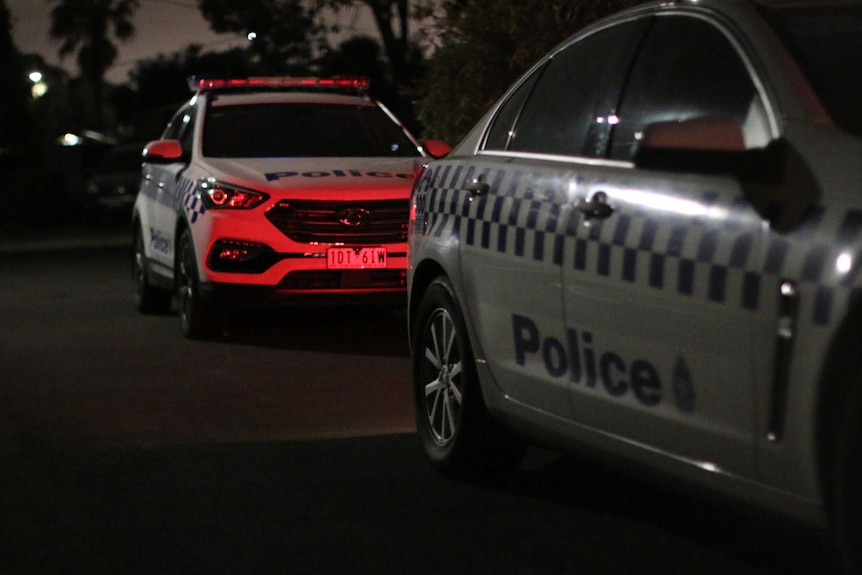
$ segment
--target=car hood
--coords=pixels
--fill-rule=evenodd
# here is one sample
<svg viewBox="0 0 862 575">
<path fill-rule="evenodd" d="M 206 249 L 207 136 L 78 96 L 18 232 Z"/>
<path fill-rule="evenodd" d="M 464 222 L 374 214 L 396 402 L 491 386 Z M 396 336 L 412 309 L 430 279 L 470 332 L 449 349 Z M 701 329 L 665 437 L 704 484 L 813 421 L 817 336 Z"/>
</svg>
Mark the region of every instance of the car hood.
<svg viewBox="0 0 862 575">
<path fill-rule="evenodd" d="M 409 193 L 415 171 L 427 159 L 420 157 L 410 158 L 316 158 L 288 159 L 253 158 L 249 159 L 206 159 L 206 170 L 216 179 L 225 183 L 276 194 L 280 191 L 296 191 L 309 192 L 315 195 L 337 192 L 343 194 L 346 187 L 355 192 L 370 191 L 378 193 L 390 191 L 394 194 Z"/>
</svg>

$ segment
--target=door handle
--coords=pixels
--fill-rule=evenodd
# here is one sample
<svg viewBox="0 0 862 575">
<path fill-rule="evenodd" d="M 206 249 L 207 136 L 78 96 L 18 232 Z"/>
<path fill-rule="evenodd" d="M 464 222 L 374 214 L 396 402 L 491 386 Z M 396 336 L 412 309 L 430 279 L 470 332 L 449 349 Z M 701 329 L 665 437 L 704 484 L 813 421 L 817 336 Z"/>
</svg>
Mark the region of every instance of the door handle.
<svg viewBox="0 0 862 575">
<path fill-rule="evenodd" d="M 487 182 L 487 177 L 485 174 L 481 174 L 471 181 L 468 181 L 465 186 L 466 191 L 470 192 L 471 197 L 482 196 L 487 194 L 489 190 L 489 185 Z"/>
<path fill-rule="evenodd" d="M 597 191 L 591 196 L 589 200 L 583 199 L 579 200 L 576 206 L 577 210 L 583 213 L 587 221 L 595 219 L 605 219 L 612 215 L 614 210 L 607 202 L 607 194 L 602 191 Z"/>
</svg>

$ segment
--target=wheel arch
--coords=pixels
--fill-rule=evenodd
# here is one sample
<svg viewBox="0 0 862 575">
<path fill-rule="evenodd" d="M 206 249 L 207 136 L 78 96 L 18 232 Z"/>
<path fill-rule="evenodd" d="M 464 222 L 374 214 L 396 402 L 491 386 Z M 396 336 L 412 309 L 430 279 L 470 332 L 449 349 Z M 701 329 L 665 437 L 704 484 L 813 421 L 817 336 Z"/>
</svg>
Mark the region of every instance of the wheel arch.
<svg viewBox="0 0 862 575">
<path fill-rule="evenodd" d="M 436 278 L 445 278 L 449 282 L 456 297 L 456 303 L 462 316 L 466 331 L 467 341 L 476 370 L 481 370 L 480 360 L 484 355 L 472 322 L 472 318 L 464 307 L 464 303 L 458 295 L 458 288 L 455 277 L 449 273 L 439 261 L 432 259 L 425 259 L 417 265 L 412 277 L 408 302 L 408 339 L 412 352 L 415 344 L 415 331 L 417 327 L 419 308 L 424 295 Z M 480 388 L 483 403 L 487 406 L 489 401 L 487 385 L 497 386 L 486 377 L 481 377 L 477 382 Z"/>
<path fill-rule="evenodd" d="M 174 269 L 176 270 L 180 241 L 183 233 L 188 230 L 191 233 L 191 227 L 187 220 L 183 217 L 177 217 L 173 237 Z M 175 284 L 177 280 L 175 271 L 174 276 Z"/>
<path fill-rule="evenodd" d="M 832 519 L 835 499 L 836 447 L 844 425 L 843 416 L 845 403 L 852 386 L 859 385 L 862 366 L 862 303 L 858 303 L 846 315 L 838 328 L 835 332 L 829 345 L 825 364 L 818 383 L 817 393 L 815 446 L 817 455 L 818 477 L 823 500 L 824 508 Z"/>
<path fill-rule="evenodd" d="M 477 473 L 502 472 L 514 469 L 522 459 L 526 446 L 524 441 L 511 433 L 508 427 L 489 412 L 483 382 L 478 372 L 468 320 L 451 277 L 439 263 L 429 259 L 425 265 L 418 266 L 412 280 L 410 310 L 414 406 L 419 437 L 429 459 L 441 473 L 458 477 L 470 477 Z M 439 358 L 436 345 L 427 348 L 428 328 L 442 316 L 449 316 L 451 329 L 448 333 L 457 335 L 458 344 L 448 343 L 444 347 L 458 350 L 457 356 L 461 369 L 439 371 L 433 379 L 435 386 L 454 384 L 457 372 L 463 379 L 463 418 L 457 417 L 459 429 L 445 445 L 434 442 L 434 411 L 428 411 L 425 370 L 422 366 L 433 365 L 435 371 L 444 369 L 449 360 L 428 361 L 429 354 L 421 351 L 430 349 L 432 356 Z"/>
<path fill-rule="evenodd" d="M 435 278 L 442 276 L 449 277 L 442 266 L 437 261 L 431 260 L 423 260 L 413 271 L 408 302 L 408 331 L 411 347 L 413 343 L 413 333 L 415 328 L 416 316 L 419 305 L 424 294 Z"/>
<path fill-rule="evenodd" d="M 176 221 L 174 232 L 174 249 L 176 249 L 179 245 L 180 238 L 183 232 L 191 229 L 191 227 L 187 220 L 183 217 L 178 217 Z"/>
<path fill-rule="evenodd" d="M 129 221 L 129 226 L 128 228 L 129 236 L 134 242 L 135 234 L 137 233 L 137 229 L 142 226 L 140 214 L 137 209 L 133 210 L 132 215 Z"/>
</svg>

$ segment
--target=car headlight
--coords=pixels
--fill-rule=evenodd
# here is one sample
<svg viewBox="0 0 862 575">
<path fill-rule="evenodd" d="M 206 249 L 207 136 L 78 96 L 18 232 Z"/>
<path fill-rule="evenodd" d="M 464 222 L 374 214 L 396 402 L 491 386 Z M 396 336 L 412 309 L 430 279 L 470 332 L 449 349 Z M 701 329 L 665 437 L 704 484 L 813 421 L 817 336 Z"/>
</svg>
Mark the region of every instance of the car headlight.
<svg viewBox="0 0 862 575">
<path fill-rule="evenodd" d="M 256 207 L 268 199 L 267 195 L 256 191 L 241 189 L 236 187 L 225 185 L 211 179 L 206 179 L 199 182 L 199 186 L 202 200 L 208 209 L 251 209 Z"/>
</svg>

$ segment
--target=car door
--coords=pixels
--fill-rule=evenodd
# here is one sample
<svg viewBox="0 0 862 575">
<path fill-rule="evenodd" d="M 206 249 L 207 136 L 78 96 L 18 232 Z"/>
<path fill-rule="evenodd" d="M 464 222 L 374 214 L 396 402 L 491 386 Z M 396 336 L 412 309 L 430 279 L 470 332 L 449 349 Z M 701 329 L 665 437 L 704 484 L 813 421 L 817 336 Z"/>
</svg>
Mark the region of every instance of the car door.
<svg viewBox="0 0 862 575">
<path fill-rule="evenodd" d="M 461 232 L 461 276 L 482 351 L 499 386 L 507 396 L 542 412 L 569 419 L 570 413 L 568 384 L 560 268 L 573 191 L 577 188 L 585 158 L 609 132 L 596 126 L 594 119 L 608 99 L 608 91 L 602 88 L 618 64 L 623 65 L 634 46 L 632 31 L 643 27 L 641 23 L 597 32 L 579 43 L 577 48 L 564 48 L 528 76 L 497 113 L 480 153 L 461 165 L 451 167 L 446 176 L 464 191 L 462 211 L 468 216 Z M 565 99 L 555 97 L 564 91 Z M 605 58 L 594 58 L 597 51 Z"/>
<path fill-rule="evenodd" d="M 565 245 L 563 271 L 565 314 L 576 366 L 572 371 L 572 401 L 575 420 L 623 440 L 710 468 L 751 477 L 756 471 L 755 443 L 756 431 L 755 395 L 756 366 L 767 366 L 772 351 L 757 334 L 765 331 L 767 323 L 757 324 L 755 311 L 759 305 L 758 274 L 767 225 L 749 203 L 737 178 L 696 169 L 667 171 L 634 167 L 630 164 L 648 124 L 696 119 L 703 123 L 706 145 L 722 146 L 711 137 L 710 127 L 732 118 L 742 126 L 747 148 L 766 146 L 772 135 L 764 98 L 751 69 L 727 33 L 699 17 L 672 15 L 657 17 L 637 57 L 620 104 L 610 146 L 611 162 L 583 171 L 580 192 L 574 203 L 578 220 Z"/>
</svg>

